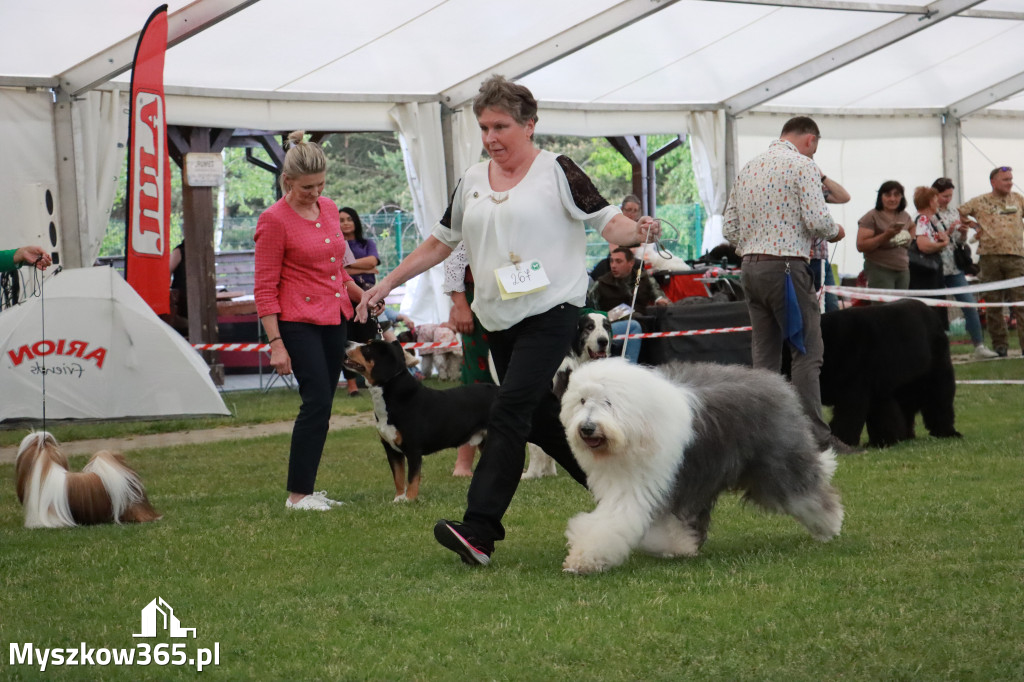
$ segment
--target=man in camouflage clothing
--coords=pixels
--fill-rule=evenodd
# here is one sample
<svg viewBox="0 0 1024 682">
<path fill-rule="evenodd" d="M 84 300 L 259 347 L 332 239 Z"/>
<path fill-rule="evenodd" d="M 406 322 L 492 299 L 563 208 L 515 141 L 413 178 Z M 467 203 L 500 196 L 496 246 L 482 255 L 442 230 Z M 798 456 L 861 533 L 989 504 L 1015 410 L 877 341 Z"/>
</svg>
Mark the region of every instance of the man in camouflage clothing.
<svg viewBox="0 0 1024 682">
<path fill-rule="evenodd" d="M 978 230 L 980 277 L 983 282 L 993 282 L 1024 277 L 1024 196 L 1013 191 L 1012 168 L 1004 166 L 995 168 L 989 175 L 992 192 L 973 198 L 959 208 L 962 221 Z M 984 297 L 994 305 L 988 309 L 986 317 L 993 348 L 999 356 L 1006 357 L 1008 349 L 1008 333 L 1000 302 L 1024 300 L 1024 287 L 1017 287 L 989 292 Z M 1024 354 L 1024 308 L 1016 307 L 1011 309 L 1015 315 L 1021 348 Z"/>
</svg>

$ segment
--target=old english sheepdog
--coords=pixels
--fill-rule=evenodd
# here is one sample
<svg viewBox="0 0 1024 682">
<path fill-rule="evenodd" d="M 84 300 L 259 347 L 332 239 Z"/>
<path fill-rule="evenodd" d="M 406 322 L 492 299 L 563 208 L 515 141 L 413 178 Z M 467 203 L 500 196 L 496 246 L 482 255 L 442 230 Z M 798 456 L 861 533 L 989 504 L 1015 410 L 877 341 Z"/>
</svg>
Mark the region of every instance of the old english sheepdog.
<svg viewBox="0 0 1024 682">
<path fill-rule="evenodd" d="M 596 501 L 596 509 L 571 518 L 566 529 L 569 551 L 562 568 L 567 572 L 583 574 L 599 572 L 623 563 L 635 547 L 660 557 L 695 556 L 707 537 L 712 508 L 722 491 L 743 490 L 747 499 L 770 511 L 788 513 L 804 525 L 815 539 L 825 542 L 839 534 L 844 516 L 839 494 L 829 483 L 837 465 L 831 449 L 819 453 L 795 390 L 781 376 L 768 371 L 729 365 L 673 363 L 654 370 L 614 358 L 581 366 L 573 374 L 562 400 L 561 419 L 576 459 L 587 474 L 588 485 Z"/>
</svg>

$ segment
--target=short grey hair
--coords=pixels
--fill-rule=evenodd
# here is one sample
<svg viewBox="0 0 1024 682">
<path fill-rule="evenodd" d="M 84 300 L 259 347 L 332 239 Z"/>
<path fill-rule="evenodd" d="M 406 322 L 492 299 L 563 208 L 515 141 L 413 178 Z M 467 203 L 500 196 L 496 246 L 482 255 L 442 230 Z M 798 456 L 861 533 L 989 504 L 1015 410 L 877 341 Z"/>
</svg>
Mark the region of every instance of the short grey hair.
<svg viewBox="0 0 1024 682">
<path fill-rule="evenodd" d="M 640 199 L 636 195 L 632 194 L 627 194 L 623 199 L 619 207 L 624 207 L 628 203 L 635 203 L 638 207 L 642 207 L 642 203 Z"/>
<path fill-rule="evenodd" d="M 538 119 L 537 112 L 538 108 L 537 101 L 529 89 L 522 85 L 514 83 L 499 75 L 494 75 L 483 82 L 473 102 L 473 109 L 474 115 L 479 118 L 485 108 L 493 108 L 506 112 L 520 125 L 524 126 L 531 121 L 536 123 Z"/>
</svg>

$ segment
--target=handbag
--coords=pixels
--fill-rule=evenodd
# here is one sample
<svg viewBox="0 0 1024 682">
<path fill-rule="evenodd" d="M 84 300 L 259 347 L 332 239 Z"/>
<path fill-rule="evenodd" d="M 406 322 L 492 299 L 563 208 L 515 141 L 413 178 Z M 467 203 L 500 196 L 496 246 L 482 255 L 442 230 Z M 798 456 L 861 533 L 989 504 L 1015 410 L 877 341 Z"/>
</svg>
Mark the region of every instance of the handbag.
<svg viewBox="0 0 1024 682">
<path fill-rule="evenodd" d="M 926 254 L 920 251 L 918 247 L 915 238 L 908 247 L 909 263 L 910 267 L 930 271 L 940 271 L 942 267 L 940 253 Z"/>
<path fill-rule="evenodd" d="M 970 246 L 965 243 L 955 243 L 953 254 L 955 266 L 967 275 L 976 276 L 980 273 L 980 268 L 973 260 Z"/>
</svg>

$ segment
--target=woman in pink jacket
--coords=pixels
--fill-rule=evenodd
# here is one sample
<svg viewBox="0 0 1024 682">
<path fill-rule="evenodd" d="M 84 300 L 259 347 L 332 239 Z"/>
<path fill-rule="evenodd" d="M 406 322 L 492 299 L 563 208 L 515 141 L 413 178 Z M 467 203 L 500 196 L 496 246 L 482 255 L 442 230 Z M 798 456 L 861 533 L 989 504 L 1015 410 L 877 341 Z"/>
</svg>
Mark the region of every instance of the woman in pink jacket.
<svg viewBox="0 0 1024 682">
<path fill-rule="evenodd" d="M 295 374 L 302 402 L 293 428 L 288 471 L 286 508 L 324 511 L 342 503 L 327 498 L 325 491 L 314 492 L 314 484 L 328 430 L 334 394 L 338 384 L 346 343 L 346 323 L 363 293 L 342 266 L 347 244 L 340 227 L 338 208 L 333 201 L 320 195 L 325 185 L 326 159 L 318 144 L 303 141 L 304 131 L 291 132 L 280 183 L 285 195 L 259 216 L 255 237 L 255 297 L 257 310 L 271 346 L 271 365 L 279 375 Z"/>
</svg>

